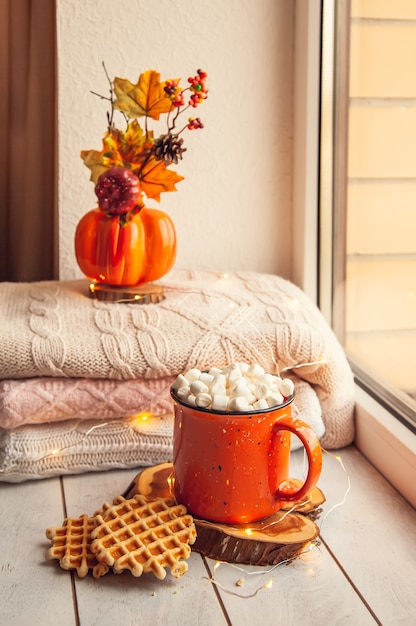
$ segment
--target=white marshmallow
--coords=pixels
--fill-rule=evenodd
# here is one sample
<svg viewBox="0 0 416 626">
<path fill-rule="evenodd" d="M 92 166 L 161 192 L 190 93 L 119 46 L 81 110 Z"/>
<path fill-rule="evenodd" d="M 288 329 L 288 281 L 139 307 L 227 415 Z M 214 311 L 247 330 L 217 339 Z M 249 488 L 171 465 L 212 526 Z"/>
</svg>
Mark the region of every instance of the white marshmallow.
<svg viewBox="0 0 416 626">
<path fill-rule="evenodd" d="M 248 411 L 250 406 L 246 398 L 244 397 L 234 397 L 230 399 L 228 407 L 230 411 L 233 411 L 244 412 Z"/>
<path fill-rule="evenodd" d="M 186 399 L 186 403 L 190 405 L 191 406 L 196 406 L 196 396 L 193 394 L 189 393 Z"/>
<path fill-rule="evenodd" d="M 229 401 L 229 397 L 226 395 L 218 394 L 214 394 L 212 397 L 212 409 L 217 410 L 226 411 L 228 407 Z"/>
<path fill-rule="evenodd" d="M 213 375 L 208 373 L 209 372 L 202 372 L 198 380 L 204 383 L 209 387 L 214 379 L 214 377 Z"/>
<path fill-rule="evenodd" d="M 218 376 L 223 371 L 220 368 L 216 367 L 211 367 L 208 373 L 215 377 L 216 376 Z"/>
<path fill-rule="evenodd" d="M 189 384 L 196 380 L 198 380 L 201 374 L 200 370 L 196 368 L 193 368 L 188 371 L 184 375 L 187 380 L 188 380 Z"/>
<path fill-rule="evenodd" d="M 242 362 L 237 364 L 239 365 L 241 371 L 243 374 L 247 373 L 248 367 L 249 369 L 249 364 Z"/>
<path fill-rule="evenodd" d="M 268 404 L 269 407 L 277 406 L 283 403 L 284 399 L 283 395 L 279 392 L 273 392 L 267 396 L 266 400 Z"/>
<path fill-rule="evenodd" d="M 212 381 L 212 385 L 217 383 L 223 385 L 224 387 L 224 389 L 227 385 L 227 376 L 221 373 L 215 375 L 213 380 Z"/>
<path fill-rule="evenodd" d="M 230 392 L 231 397 L 246 397 L 252 394 L 250 390 L 244 380 L 243 382 L 238 382 L 235 386 L 231 387 Z"/>
<path fill-rule="evenodd" d="M 294 384 L 292 380 L 288 378 L 284 378 L 281 382 L 279 386 L 280 393 L 284 396 L 286 397 L 291 396 L 294 391 Z"/>
<path fill-rule="evenodd" d="M 228 374 L 228 379 L 230 383 L 230 384 L 235 381 L 236 381 L 240 378 L 242 378 L 242 374 L 240 368 L 233 370 Z"/>
<path fill-rule="evenodd" d="M 191 383 L 190 387 L 190 391 L 195 395 L 197 395 L 201 393 L 208 393 L 209 389 L 207 385 L 203 382 L 199 380 L 196 380 Z"/>
<path fill-rule="evenodd" d="M 219 382 L 215 383 L 213 383 L 210 387 L 210 392 L 212 396 L 217 395 L 226 395 L 226 387 L 224 383 L 224 385 Z"/>
<path fill-rule="evenodd" d="M 255 386 L 255 387 L 253 391 L 254 394 L 258 400 L 263 399 L 264 399 L 269 395 L 270 391 L 270 390 L 269 386 L 264 383 L 260 383 Z"/>
<path fill-rule="evenodd" d="M 189 381 L 181 374 L 179 374 L 176 379 L 172 385 L 172 390 L 177 391 L 181 388 L 185 387 L 189 387 Z"/>
<path fill-rule="evenodd" d="M 239 377 L 229 381 L 229 387 L 232 392 L 239 384 L 241 384 L 248 385 L 248 380 L 245 376 L 241 376 Z"/>
<path fill-rule="evenodd" d="M 211 395 L 208 393 L 199 393 L 195 398 L 195 403 L 197 407 L 203 408 L 207 408 L 211 405 L 212 399 Z"/>
<path fill-rule="evenodd" d="M 268 409 L 269 407 L 269 406 L 266 400 L 262 398 L 253 403 L 253 408 L 256 410 L 264 409 Z"/>
<path fill-rule="evenodd" d="M 264 373 L 258 377 L 257 382 L 259 384 L 263 384 L 267 385 L 267 387 L 271 388 L 275 378 L 272 374 L 268 373 Z"/>
<path fill-rule="evenodd" d="M 254 378 L 258 378 L 261 375 L 265 374 L 265 371 L 263 367 L 258 364 L 253 364 L 248 367 L 247 372 L 248 375 Z"/>
<path fill-rule="evenodd" d="M 190 392 L 190 388 L 188 387 L 180 387 L 176 392 L 176 393 L 178 397 L 179 398 L 185 401 L 186 401 L 187 398 Z"/>
</svg>

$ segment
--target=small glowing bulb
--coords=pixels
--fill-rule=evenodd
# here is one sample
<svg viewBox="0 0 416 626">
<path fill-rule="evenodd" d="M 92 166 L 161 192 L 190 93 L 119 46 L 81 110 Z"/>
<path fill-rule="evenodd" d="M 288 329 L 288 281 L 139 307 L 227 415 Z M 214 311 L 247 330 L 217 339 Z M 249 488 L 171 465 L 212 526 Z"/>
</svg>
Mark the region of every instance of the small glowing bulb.
<svg viewBox="0 0 416 626">
<path fill-rule="evenodd" d="M 91 283 L 90 286 L 90 291 L 93 292 L 95 291 L 95 287 L 94 283 Z"/>
<path fill-rule="evenodd" d="M 221 563 L 220 561 L 217 561 L 214 566 L 213 571 L 215 572 L 219 567 Z"/>
<path fill-rule="evenodd" d="M 59 453 L 59 449 L 53 449 L 51 452 L 52 455 L 57 455 Z"/>
<path fill-rule="evenodd" d="M 170 491 L 173 492 L 175 481 L 175 480 L 174 476 L 170 475 L 167 479 L 167 481 L 169 488 Z"/>
<path fill-rule="evenodd" d="M 246 528 L 244 532 L 248 535 L 250 536 L 252 533 L 253 532 L 251 528 Z"/>
<path fill-rule="evenodd" d="M 266 588 L 271 588 L 273 584 L 273 579 L 271 579 L 263 586 Z"/>
<path fill-rule="evenodd" d="M 145 412 L 144 412 L 136 415 L 136 418 L 141 421 L 146 421 L 148 420 L 150 416 L 149 413 Z"/>
</svg>

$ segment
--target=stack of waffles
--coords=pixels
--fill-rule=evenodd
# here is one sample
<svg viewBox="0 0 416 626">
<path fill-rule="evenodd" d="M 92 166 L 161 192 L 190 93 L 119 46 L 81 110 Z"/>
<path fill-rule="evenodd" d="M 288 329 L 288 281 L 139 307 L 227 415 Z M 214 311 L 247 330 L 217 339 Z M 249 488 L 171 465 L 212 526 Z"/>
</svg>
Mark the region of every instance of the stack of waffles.
<svg viewBox="0 0 416 626">
<path fill-rule="evenodd" d="M 80 578 L 85 577 L 90 570 L 95 578 L 100 578 L 109 571 L 119 574 L 126 570 L 130 571 L 133 576 L 138 577 L 145 573 L 152 572 L 159 579 L 165 579 L 167 568 L 176 579 L 187 571 L 188 566 L 186 562 L 192 552 L 190 546 L 196 541 L 196 532 L 193 519 L 187 512 L 186 508 L 169 498 L 160 498 L 150 501 L 140 494 L 128 499 L 118 495 L 111 504 L 106 503 L 93 516 L 83 515 L 77 518 L 66 518 L 61 527 L 52 527 L 47 529 L 46 536 L 53 542 L 46 555 L 47 560 L 57 559 L 64 570 L 75 570 Z"/>
</svg>

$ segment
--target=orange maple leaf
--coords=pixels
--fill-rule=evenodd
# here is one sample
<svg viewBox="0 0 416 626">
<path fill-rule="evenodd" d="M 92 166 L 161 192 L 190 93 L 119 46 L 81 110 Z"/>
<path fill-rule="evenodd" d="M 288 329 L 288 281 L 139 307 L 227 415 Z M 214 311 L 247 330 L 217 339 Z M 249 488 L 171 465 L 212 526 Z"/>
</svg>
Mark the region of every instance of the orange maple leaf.
<svg viewBox="0 0 416 626">
<path fill-rule="evenodd" d="M 114 108 L 122 111 L 130 119 L 146 116 L 156 120 L 159 120 L 161 114 L 169 113 L 172 107 L 172 103 L 164 91 L 165 82 L 160 82 L 160 74 L 153 70 L 148 70 L 139 76 L 138 82 L 134 84 L 127 79 L 115 78 L 113 84 L 116 97 L 114 101 Z"/>
<path fill-rule="evenodd" d="M 173 170 L 168 170 L 163 160 L 162 161 L 158 160 L 151 156 L 146 162 L 139 177 L 141 181 L 141 187 L 146 196 L 160 202 L 160 192 L 176 191 L 175 183 L 179 182 L 185 178 L 179 175 Z"/>
</svg>

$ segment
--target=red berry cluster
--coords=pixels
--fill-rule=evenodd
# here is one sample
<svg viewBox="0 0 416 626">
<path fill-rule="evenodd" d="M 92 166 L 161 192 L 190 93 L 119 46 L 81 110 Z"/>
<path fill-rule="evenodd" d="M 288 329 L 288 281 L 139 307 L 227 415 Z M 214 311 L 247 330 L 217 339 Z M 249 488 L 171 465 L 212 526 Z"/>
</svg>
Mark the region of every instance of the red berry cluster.
<svg viewBox="0 0 416 626">
<path fill-rule="evenodd" d="M 180 89 L 178 80 L 169 80 L 165 82 L 164 90 L 167 95 L 170 99 L 174 107 L 178 108 L 185 105 L 185 99 L 183 93 Z"/>
<path fill-rule="evenodd" d="M 137 205 L 140 194 L 140 182 L 138 177 L 127 167 L 122 167 L 114 166 L 101 174 L 95 187 L 95 192 L 98 199 L 99 208 L 104 212 L 116 215 L 121 215 L 127 213 Z"/>
<path fill-rule="evenodd" d="M 188 123 L 187 128 L 190 130 L 200 129 L 204 128 L 204 126 L 200 119 L 201 118 L 195 118 L 191 117 L 189 118 L 188 119 Z"/>
<path fill-rule="evenodd" d="M 192 93 L 189 100 L 189 105 L 195 108 L 207 98 L 208 90 L 206 84 L 207 73 L 199 69 L 194 77 L 188 77 L 189 88 Z M 172 80 L 174 79 L 165 81 L 164 90 L 175 108 L 179 108 L 185 105 L 184 91 L 180 89 L 178 80 Z"/>
<path fill-rule="evenodd" d="M 207 73 L 199 69 L 198 68 L 196 76 L 188 78 L 188 83 L 190 84 L 190 88 L 193 93 L 190 98 L 189 104 L 195 108 L 206 99 L 208 94 L 208 90 L 206 87 L 206 83 Z"/>
</svg>

